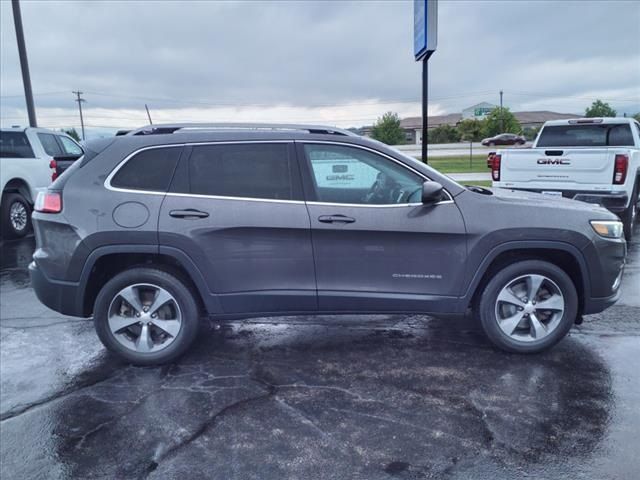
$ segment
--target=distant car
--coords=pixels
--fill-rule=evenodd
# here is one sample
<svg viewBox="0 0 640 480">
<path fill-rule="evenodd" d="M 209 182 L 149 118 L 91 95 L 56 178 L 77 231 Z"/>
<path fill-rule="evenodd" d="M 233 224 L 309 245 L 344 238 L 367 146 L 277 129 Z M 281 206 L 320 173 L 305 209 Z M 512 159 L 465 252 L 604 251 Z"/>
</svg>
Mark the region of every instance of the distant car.
<svg viewBox="0 0 640 480">
<path fill-rule="evenodd" d="M 519 135 L 508 133 L 503 133 L 505 134 L 500 134 L 493 137 L 486 138 L 482 140 L 481 144 L 485 146 L 504 145 L 525 145 L 526 141 L 525 137 Z"/>
</svg>

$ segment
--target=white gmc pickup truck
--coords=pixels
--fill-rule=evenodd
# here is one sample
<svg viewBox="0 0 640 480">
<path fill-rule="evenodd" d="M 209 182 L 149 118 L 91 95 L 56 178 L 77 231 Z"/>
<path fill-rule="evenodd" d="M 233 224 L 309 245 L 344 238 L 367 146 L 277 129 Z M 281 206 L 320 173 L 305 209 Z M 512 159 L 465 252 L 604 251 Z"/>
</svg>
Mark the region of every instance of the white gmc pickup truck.
<svg viewBox="0 0 640 480">
<path fill-rule="evenodd" d="M 0 128 L 0 233 L 4 237 L 16 238 L 26 235 L 30 227 L 30 215 L 38 190 L 47 187 L 61 172 L 63 166 L 67 166 L 83 154 L 82 148 L 70 137 L 63 133 L 41 128 L 13 128 Z"/>
<path fill-rule="evenodd" d="M 624 224 L 626 238 L 631 239 L 638 206 L 640 185 L 640 124 L 632 118 L 587 118 L 582 119 L 552 121 L 546 122 L 539 133 L 531 149 L 521 149 L 499 150 L 490 154 L 486 163 L 491 170 L 493 186 L 560 196 L 602 205 L 618 215 Z"/>
</svg>

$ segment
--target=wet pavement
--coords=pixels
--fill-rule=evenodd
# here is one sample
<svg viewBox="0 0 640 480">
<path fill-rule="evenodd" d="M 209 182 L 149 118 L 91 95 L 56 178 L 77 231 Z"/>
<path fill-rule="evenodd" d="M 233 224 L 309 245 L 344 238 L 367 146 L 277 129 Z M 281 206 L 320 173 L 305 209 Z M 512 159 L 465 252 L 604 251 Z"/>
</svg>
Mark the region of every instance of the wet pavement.
<svg viewBox="0 0 640 480">
<path fill-rule="evenodd" d="M 426 316 L 294 317 L 245 321 L 218 329 L 205 329 L 193 350 L 176 364 L 160 368 L 136 368 L 121 363 L 105 351 L 97 339 L 90 321 L 61 316 L 41 305 L 30 288 L 27 269 L 34 246 L 33 238 L 2 243 L 0 278 L 0 477 L 4 479 L 50 478 L 249 479 L 420 479 L 435 478 L 636 479 L 640 466 L 640 242 L 631 243 L 621 302 L 602 314 L 590 316 L 554 349 L 536 356 L 509 355 L 493 349 L 470 319 L 437 319 Z"/>
</svg>

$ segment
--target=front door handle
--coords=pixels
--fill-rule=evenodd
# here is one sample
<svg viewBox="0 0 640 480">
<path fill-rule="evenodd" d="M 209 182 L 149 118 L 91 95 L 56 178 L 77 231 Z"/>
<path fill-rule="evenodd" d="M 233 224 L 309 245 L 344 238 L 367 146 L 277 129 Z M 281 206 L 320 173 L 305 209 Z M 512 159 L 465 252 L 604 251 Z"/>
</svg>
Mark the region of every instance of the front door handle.
<svg viewBox="0 0 640 480">
<path fill-rule="evenodd" d="M 342 215 L 324 215 L 326 216 L 322 216 L 318 217 L 318 221 L 324 223 L 354 223 L 356 219 Z"/>
<path fill-rule="evenodd" d="M 206 218 L 210 216 L 207 212 L 201 211 L 194 209 L 185 209 L 183 210 L 174 210 L 170 211 L 169 216 L 176 218 L 193 219 L 200 218 Z"/>
</svg>

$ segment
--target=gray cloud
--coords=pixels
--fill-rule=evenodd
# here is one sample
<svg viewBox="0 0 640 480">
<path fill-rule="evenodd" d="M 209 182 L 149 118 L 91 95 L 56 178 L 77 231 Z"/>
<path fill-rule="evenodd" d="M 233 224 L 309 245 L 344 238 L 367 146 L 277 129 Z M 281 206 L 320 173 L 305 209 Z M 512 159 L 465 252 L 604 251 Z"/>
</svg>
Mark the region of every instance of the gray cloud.
<svg viewBox="0 0 640 480">
<path fill-rule="evenodd" d="M 412 60 L 412 1 L 367 2 L 133 2 L 21 2 L 34 91 L 38 93 L 65 92 L 35 98 L 38 108 L 74 109 L 71 90 L 85 90 L 90 107 L 112 109 L 138 109 L 146 100 L 158 109 L 201 108 L 235 105 L 256 108 L 270 105 L 323 106 L 375 100 L 386 101 L 419 100 L 421 67 Z M 497 101 L 499 88 L 505 89 L 507 103 L 513 108 L 549 108 L 581 112 L 593 97 L 609 98 L 618 109 L 640 107 L 640 2 L 440 1 L 439 48 L 430 63 L 432 99 L 441 111 L 459 111 L 462 107 L 484 100 Z M 17 115 L 23 109 L 22 89 L 10 3 L 1 1 L 1 72 L 2 116 Z"/>
</svg>

